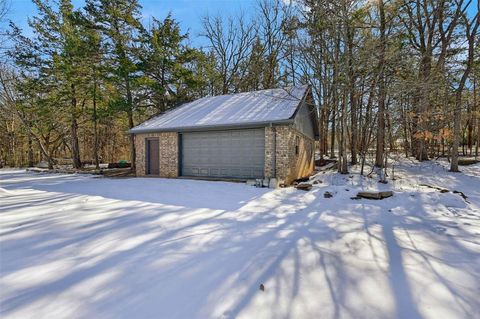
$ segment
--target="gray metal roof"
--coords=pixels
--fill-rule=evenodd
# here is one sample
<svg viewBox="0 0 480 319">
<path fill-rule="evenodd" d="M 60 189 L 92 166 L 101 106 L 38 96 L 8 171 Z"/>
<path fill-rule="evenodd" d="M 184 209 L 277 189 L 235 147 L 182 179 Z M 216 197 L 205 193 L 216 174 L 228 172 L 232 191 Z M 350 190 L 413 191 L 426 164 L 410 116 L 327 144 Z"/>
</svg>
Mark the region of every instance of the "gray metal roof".
<svg viewBox="0 0 480 319">
<path fill-rule="evenodd" d="M 136 133 L 162 131 L 179 131 L 220 127 L 224 128 L 229 127 L 243 127 L 285 123 L 292 120 L 299 105 L 308 90 L 308 85 L 303 85 L 287 88 L 273 89 L 218 96 L 206 97 L 182 105 L 165 113 L 150 119 L 131 129 L 129 133 Z"/>
</svg>

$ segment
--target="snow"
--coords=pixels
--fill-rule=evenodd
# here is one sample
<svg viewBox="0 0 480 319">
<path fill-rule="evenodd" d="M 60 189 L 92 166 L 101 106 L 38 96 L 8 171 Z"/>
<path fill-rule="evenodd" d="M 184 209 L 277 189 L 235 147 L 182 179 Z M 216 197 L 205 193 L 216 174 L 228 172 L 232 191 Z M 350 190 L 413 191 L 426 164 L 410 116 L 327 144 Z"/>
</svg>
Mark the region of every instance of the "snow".
<svg viewBox="0 0 480 319">
<path fill-rule="evenodd" d="M 137 133 L 144 131 L 157 130 L 169 130 L 186 128 L 249 124 L 272 122 L 276 122 L 290 119 L 294 114 L 308 87 L 307 85 L 288 88 L 272 89 L 202 98 L 186 104 L 151 119 L 131 129 L 130 132 Z"/>
<path fill-rule="evenodd" d="M 462 167 L 463 173 L 449 173 L 445 162 L 417 163 L 403 160 L 395 169 L 396 180 L 383 185 L 374 178 L 321 172 L 313 178 L 320 181 L 309 193 L 292 188 L 272 190 L 252 187 L 244 184 L 175 179 L 125 178 L 112 179 L 81 175 L 37 174 L 18 170 L 0 170 L 0 318 L 401 318 L 475 318 L 480 309 L 480 165 Z M 380 201 L 351 199 L 358 190 L 394 190 L 394 196 Z M 468 198 L 466 202 L 459 194 L 440 192 L 421 183 L 463 192 Z M 334 198 L 323 198 L 324 191 L 332 192 Z M 265 291 L 258 289 L 264 283 Z"/>
</svg>

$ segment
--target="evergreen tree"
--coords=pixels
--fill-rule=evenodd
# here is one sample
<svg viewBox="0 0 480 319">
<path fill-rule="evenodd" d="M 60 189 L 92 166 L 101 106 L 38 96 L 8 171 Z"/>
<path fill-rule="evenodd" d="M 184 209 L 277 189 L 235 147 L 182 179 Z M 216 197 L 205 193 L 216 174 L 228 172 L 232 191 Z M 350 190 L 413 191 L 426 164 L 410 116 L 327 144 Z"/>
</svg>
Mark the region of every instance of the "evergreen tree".
<svg viewBox="0 0 480 319">
<path fill-rule="evenodd" d="M 146 87 L 148 103 L 161 111 L 165 111 L 181 102 L 189 100 L 191 96 L 190 92 L 194 91 L 196 86 L 198 86 L 200 81 L 193 71 L 192 66 L 199 57 L 199 53 L 197 50 L 190 48 L 184 43 L 188 38 L 188 34 L 182 34 L 178 23 L 169 14 L 162 22 L 154 18 L 151 27 L 145 31 L 142 38 L 143 42 L 141 53 L 139 57 L 141 69 L 144 75 L 142 78 L 142 84 Z"/>
<path fill-rule="evenodd" d="M 139 67 L 138 52 L 140 45 L 140 36 L 144 29 L 140 21 L 140 6 L 136 0 L 120 0 L 116 1 L 102 0 L 88 0 L 86 7 L 87 12 L 95 23 L 97 29 L 101 31 L 104 37 L 104 49 L 106 53 L 106 65 L 108 65 L 108 79 L 112 83 L 116 90 L 116 96 L 111 102 L 111 106 L 116 110 L 121 111 L 126 113 L 128 122 L 128 129 L 134 128 L 134 114 L 141 102 L 138 92 L 138 80 L 141 75 Z M 135 147 L 133 135 L 130 135 L 130 157 L 132 165 L 132 170 L 135 170 Z"/>
<path fill-rule="evenodd" d="M 22 36 L 18 29 L 14 32 L 16 44 L 14 49 L 10 54 L 14 57 L 17 67 L 23 71 L 24 80 L 19 82 L 20 90 L 26 94 L 34 87 L 38 98 L 42 100 L 38 105 L 43 105 L 44 109 L 53 108 L 60 108 L 69 116 L 57 118 L 57 121 L 65 120 L 69 127 L 69 145 L 73 166 L 78 169 L 81 165 L 80 148 L 78 137 L 78 119 L 84 110 L 79 103 L 80 98 L 83 94 L 83 77 L 86 65 L 85 56 L 85 50 L 87 44 L 83 36 L 83 29 L 77 24 L 80 13 L 74 10 L 70 0 L 61 0 L 57 11 L 46 2 L 39 0 L 34 0 L 39 13 L 28 22 L 34 33 L 33 39 L 28 39 Z"/>
</svg>

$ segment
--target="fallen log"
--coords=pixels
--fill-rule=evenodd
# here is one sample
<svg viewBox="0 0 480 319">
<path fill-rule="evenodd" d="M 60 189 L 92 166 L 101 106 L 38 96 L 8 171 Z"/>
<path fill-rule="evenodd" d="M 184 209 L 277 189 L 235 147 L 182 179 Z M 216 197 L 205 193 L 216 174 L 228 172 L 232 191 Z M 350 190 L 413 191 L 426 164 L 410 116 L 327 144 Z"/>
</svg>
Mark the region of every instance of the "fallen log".
<svg viewBox="0 0 480 319">
<path fill-rule="evenodd" d="M 450 192 L 448 191 L 450 190 L 446 189 L 440 187 L 434 186 L 427 184 L 419 184 L 419 186 L 422 186 L 438 190 L 439 191 L 442 193 L 445 193 Z"/>
<path fill-rule="evenodd" d="M 462 166 L 466 166 L 475 164 L 480 162 L 480 161 L 477 160 L 473 158 L 466 158 L 462 159 L 458 159 L 458 165 Z"/>
<path fill-rule="evenodd" d="M 393 192 L 391 191 L 381 191 L 379 192 L 359 192 L 357 193 L 357 197 L 368 199 L 380 200 L 381 199 L 387 198 L 393 196 Z"/>
<path fill-rule="evenodd" d="M 308 183 L 300 183 L 294 186 L 297 189 L 305 191 L 308 191 L 313 187 L 312 184 Z"/>
</svg>

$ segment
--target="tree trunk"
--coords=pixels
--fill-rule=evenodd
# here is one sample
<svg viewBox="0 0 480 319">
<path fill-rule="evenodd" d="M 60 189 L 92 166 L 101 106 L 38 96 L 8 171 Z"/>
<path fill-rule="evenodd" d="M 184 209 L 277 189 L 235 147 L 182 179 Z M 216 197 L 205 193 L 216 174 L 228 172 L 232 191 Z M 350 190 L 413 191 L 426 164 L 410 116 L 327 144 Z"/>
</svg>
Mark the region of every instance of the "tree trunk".
<svg viewBox="0 0 480 319">
<path fill-rule="evenodd" d="M 328 129 L 330 114 L 330 110 L 327 109 L 325 113 L 325 118 L 324 131 L 324 135 L 322 138 L 322 142 L 324 146 L 325 156 L 329 156 L 328 137 Z"/>
<path fill-rule="evenodd" d="M 45 141 L 44 146 L 41 142 L 40 139 L 37 139 L 41 152 L 41 153 L 47 161 L 48 163 L 48 167 L 51 171 L 54 167 L 54 163 L 55 164 L 53 159 L 52 152 L 50 148 L 50 135 L 48 134 L 46 138 L 44 138 Z"/>
<path fill-rule="evenodd" d="M 71 124 L 70 128 L 71 138 L 71 148 L 72 160 L 72 164 L 74 168 L 81 168 L 80 150 L 79 146 L 78 133 L 78 125 L 76 115 L 77 100 L 76 99 L 75 85 L 71 85 L 72 90 L 71 109 Z"/>
<path fill-rule="evenodd" d="M 336 110 L 337 106 L 336 103 L 336 99 L 333 100 L 332 109 L 332 113 L 331 111 L 332 117 L 332 129 L 331 134 L 330 153 L 330 157 L 331 159 L 335 158 L 335 144 L 336 124 Z M 335 94 L 335 93 L 336 92 L 332 93 Z"/>
<path fill-rule="evenodd" d="M 408 130 L 406 106 L 406 102 L 402 99 L 400 103 L 401 103 L 402 117 L 402 122 L 404 138 L 404 147 L 405 157 L 407 157 L 409 156 L 409 152 L 410 146 L 409 148 Z"/>
<path fill-rule="evenodd" d="M 474 117 L 471 108 L 470 104 L 469 106 L 468 111 L 467 134 L 467 147 L 469 152 L 469 156 L 472 156 L 473 152 L 473 131 Z"/>
<path fill-rule="evenodd" d="M 94 134 L 94 153 L 95 165 L 96 169 L 99 169 L 99 153 L 98 155 L 99 147 L 99 142 L 97 124 L 98 120 L 97 115 L 97 100 L 96 95 L 97 85 L 96 78 L 94 78 L 93 95 L 93 114 Z"/>
<path fill-rule="evenodd" d="M 428 123 L 427 118 L 427 111 L 429 107 L 429 93 L 431 88 L 430 84 L 431 62 L 431 55 L 430 51 L 428 51 L 423 53 L 421 74 L 421 85 L 419 91 L 419 105 L 417 109 L 418 117 L 416 121 L 414 139 L 414 148 L 415 156 L 418 161 L 424 161 L 428 160 L 428 145 L 426 142 L 426 137 L 425 133 L 428 129 L 427 124 Z"/>
<path fill-rule="evenodd" d="M 348 167 L 346 151 L 346 117 L 346 113 L 347 95 L 345 90 L 344 90 L 342 102 L 342 110 L 340 117 L 341 123 L 340 134 L 339 155 L 338 172 L 342 174 L 348 174 Z"/>
<path fill-rule="evenodd" d="M 128 117 L 129 129 L 133 128 L 134 126 L 133 113 L 133 100 L 130 87 L 130 83 L 128 78 L 125 78 L 125 80 L 127 95 L 128 110 L 127 113 Z M 129 136 L 130 147 L 130 151 L 131 169 L 134 173 L 136 169 L 136 154 L 134 136 L 135 135 L 131 134 Z"/>
<path fill-rule="evenodd" d="M 383 0 L 378 0 L 378 7 L 380 18 L 380 42 L 379 63 L 379 67 L 378 104 L 377 124 L 376 155 L 375 166 L 379 167 L 383 167 L 384 163 L 384 155 L 385 133 L 385 101 L 386 97 L 385 86 L 385 76 L 384 78 L 385 70 L 385 55 L 386 37 L 385 33 L 386 27 L 385 15 L 384 6 Z"/>
<path fill-rule="evenodd" d="M 33 142 L 30 134 L 27 134 L 28 144 L 28 167 L 33 167 L 34 165 L 33 148 Z"/>
<path fill-rule="evenodd" d="M 468 40 L 468 56 L 466 62 L 466 66 L 456 91 L 455 103 L 454 118 L 454 124 L 453 141 L 451 157 L 452 157 L 450 171 L 455 172 L 459 172 L 458 163 L 458 149 L 460 141 L 461 110 L 462 102 L 462 95 L 465 84 L 471 71 L 474 59 L 474 53 L 475 39 L 480 22 L 479 14 L 478 11 L 473 21 L 474 23 L 473 25 L 466 19 L 465 23 L 466 27 L 466 36 Z"/>
<path fill-rule="evenodd" d="M 136 165 L 136 151 L 135 147 L 134 134 L 129 134 L 130 149 L 131 167 L 132 171 L 135 171 Z M 128 114 L 129 128 L 133 128 L 134 126 L 133 115 L 132 111 L 129 111 Z"/>
<path fill-rule="evenodd" d="M 71 127 L 71 143 L 72 163 L 74 168 L 81 168 L 80 152 L 78 138 L 78 124 L 76 119 L 72 114 Z"/>
<path fill-rule="evenodd" d="M 459 87 L 456 93 L 455 103 L 454 118 L 453 140 L 452 147 L 451 160 L 451 164 L 450 171 L 455 172 L 459 172 L 458 163 L 458 151 L 460 140 L 460 133 L 461 111 L 461 103 L 462 91 Z"/>
<path fill-rule="evenodd" d="M 475 76 L 474 80 L 474 84 L 473 89 L 474 99 L 473 101 L 475 110 L 476 118 L 476 123 L 477 121 L 476 127 L 477 125 L 476 134 L 477 138 L 475 150 L 475 157 L 477 158 L 478 156 L 480 144 L 480 115 L 477 113 L 476 112 L 480 112 L 480 110 L 477 104 L 477 79 Z"/>
<path fill-rule="evenodd" d="M 325 133 L 325 129 L 326 125 L 325 126 L 326 118 L 325 120 L 326 114 L 325 105 L 320 105 L 320 109 L 319 128 L 319 135 L 320 133 L 319 142 L 319 155 L 320 159 L 323 159 L 326 149 L 325 151 L 325 146 L 323 142 Z M 321 101 L 320 97 L 318 101 Z"/>
<path fill-rule="evenodd" d="M 11 167 L 15 167 L 16 166 L 15 155 L 15 141 L 14 143 L 15 137 L 15 133 L 14 122 L 12 121 L 10 130 L 8 123 L 6 123 L 7 125 L 7 133 L 6 131 L 8 138 L 8 153 L 7 158 L 8 160 L 7 165 Z"/>
<path fill-rule="evenodd" d="M 350 141 L 351 157 L 351 164 L 353 165 L 357 164 L 357 142 L 358 138 L 357 129 L 357 108 L 355 92 L 355 76 L 353 66 L 353 37 L 354 35 L 351 27 L 347 25 L 347 51 L 348 65 L 349 97 L 351 121 L 351 137 Z"/>
<path fill-rule="evenodd" d="M 340 38 L 336 38 L 334 46 L 334 58 L 332 80 L 332 84 L 331 88 L 332 92 L 332 105 L 333 109 L 332 120 L 332 126 L 331 147 L 331 151 L 330 158 L 335 158 L 335 147 L 334 147 L 336 131 L 336 114 L 338 110 L 338 101 L 339 101 L 337 84 L 338 82 L 338 66 L 339 60 L 340 42 Z"/>
</svg>

